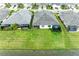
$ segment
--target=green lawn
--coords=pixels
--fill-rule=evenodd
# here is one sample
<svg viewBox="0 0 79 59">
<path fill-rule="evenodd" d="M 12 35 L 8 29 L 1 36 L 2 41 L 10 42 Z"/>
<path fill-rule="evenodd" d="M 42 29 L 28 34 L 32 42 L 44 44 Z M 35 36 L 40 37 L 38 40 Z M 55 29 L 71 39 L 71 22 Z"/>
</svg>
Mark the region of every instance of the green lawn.
<svg viewBox="0 0 79 59">
<path fill-rule="evenodd" d="M 30 30 L 24 31 L 19 30 L 13 31 L 0 31 L 0 49 L 66 49 L 79 48 L 79 32 L 75 33 L 66 33 L 66 34 L 65 36 L 64 32 L 58 32 L 60 33 L 56 32 L 53 32 L 50 30 L 34 29 Z"/>
<path fill-rule="evenodd" d="M 31 30 L 23 31 L 19 30 L 15 31 L 0 31 L 0 49 L 56 49 L 65 48 L 64 41 L 61 37 L 62 37 L 62 33 L 57 33 L 53 32 L 50 30 L 43 30 L 37 29 L 33 29 Z"/>
<path fill-rule="evenodd" d="M 30 29 L 22 31 L 22 30 L 8 31 L 0 31 L 0 49 L 79 49 L 79 32 L 67 32 L 67 31 L 63 25 L 63 22 L 62 24 L 59 18 L 58 19 L 58 20 L 60 24 L 62 31 L 63 32 L 54 32 L 49 29 Z"/>
</svg>

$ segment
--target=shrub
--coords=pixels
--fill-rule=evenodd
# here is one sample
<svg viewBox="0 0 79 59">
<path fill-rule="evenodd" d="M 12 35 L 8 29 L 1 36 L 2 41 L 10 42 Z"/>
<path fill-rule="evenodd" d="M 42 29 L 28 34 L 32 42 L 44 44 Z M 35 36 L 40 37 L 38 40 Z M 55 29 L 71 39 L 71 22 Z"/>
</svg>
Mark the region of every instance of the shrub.
<svg viewBox="0 0 79 59">
<path fill-rule="evenodd" d="M 18 4 L 18 8 L 22 8 L 20 9 L 24 8 L 24 4 L 20 3 Z"/>
<path fill-rule="evenodd" d="M 50 9 L 50 10 L 54 8 L 50 5 L 45 6 L 48 8 L 46 9 Z"/>
<path fill-rule="evenodd" d="M 32 9 L 38 9 L 38 5 L 36 5 L 36 3 L 32 5 Z"/>
<path fill-rule="evenodd" d="M 9 3 L 5 3 L 5 7 L 10 8 L 11 6 L 11 4 Z"/>
<path fill-rule="evenodd" d="M 61 31 L 61 27 L 59 25 L 55 25 L 52 27 L 53 31 L 58 32 L 60 32 Z"/>
<path fill-rule="evenodd" d="M 0 25 L 0 30 L 2 30 L 1 26 Z"/>
<path fill-rule="evenodd" d="M 79 9 L 79 7 L 76 3 L 75 8 L 78 9 Z"/>
<path fill-rule="evenodd" d="M 12 24 L 9 29 L 12 30 L 16 30 L 18 27 L 18 25 L 16 24 Z"/>
<path fill-rule="evenodd" d="M 62 6 L 61 4 L 61 9 L 69 9 L 68 5 L 64 4 Z"/>
</svg>

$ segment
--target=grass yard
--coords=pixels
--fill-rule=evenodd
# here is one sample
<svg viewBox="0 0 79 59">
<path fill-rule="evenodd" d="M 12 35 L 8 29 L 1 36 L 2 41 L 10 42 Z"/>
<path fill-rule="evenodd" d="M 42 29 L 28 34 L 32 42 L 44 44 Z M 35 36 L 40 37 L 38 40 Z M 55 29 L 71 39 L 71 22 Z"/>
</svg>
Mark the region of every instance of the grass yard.
<svg viewBox="0 0 79 59">
<path fill-rule="evenodd" d="M 59 33 L 51 32 L 51 30 L 43 30 L 37 29 L 33 29 L 31 30 L 23 31 L 19 30 L 13 31 L 0 31 L 0 49 L 58 49 L 65 48 L 64 41 L 62 37 L 62 33 Z"/>
<path fill-rule="evenodd" d="M 60 24 L 62 31 L 63 32 L 54 32 L 49 29 L 30 29 L 22 31 L 22 30 L 8 31 L 0 31 L 0 49 L 79 49 L 79 32 L 67 32 L 67 31 L 63 25 L 64 24 L 60 21 L 59 17 L 58 20 Z"/>
<path fill-rule="evenodd" d="M 71 48 L 75 49 L 79 48 L 79 32 L 75 33 L 68 33 L 64 34 L 64 32 L 53 32 L 50 30 L 35 29 L 31 29 L 33 30 L 21 31 L 22 30 L 11 31 L 0 31 L 0 49 L 73 49 Z"/>
</svg>

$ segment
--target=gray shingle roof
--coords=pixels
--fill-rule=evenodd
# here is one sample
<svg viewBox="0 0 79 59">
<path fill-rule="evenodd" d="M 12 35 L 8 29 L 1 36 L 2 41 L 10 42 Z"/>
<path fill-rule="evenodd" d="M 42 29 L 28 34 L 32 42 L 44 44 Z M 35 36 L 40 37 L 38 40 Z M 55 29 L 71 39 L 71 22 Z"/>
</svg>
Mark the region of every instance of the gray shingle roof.
<svg viewBox="0 0 79 59">
<path fill-rule="evenodd" d="M 24 9 L 20 11 L 16 13 L 15 13 L 7 19 L 3 21 L 1 25 L 10 24 L 15 24 L 15 23 L 20 25 L 23 24 L 30 24 L 32 13 L 31 12 L 26 10 L 27 9 Z"/>
<path fill-rule="evenodd" d="M 4 20 L 8 15 L 9 14 L 9 10 L 6 8 L 4 8 L 0 10 L 0 21 Z"/>
<path fill-rule="evenodd" d="M 43 10 L 44 11 L 39 11 L 35 13 L 33 21 L 33 25 L 59 25 L 57 21 L 55 16 L 54 16 L 52 12 Z"/>
<path fill-rule="evenodd" d="M 68 11 L 64 12 L 60 12 L 60 17 L 62 21 L 63 21 L 66 26 L 79 26 L 79 15 L 76 13 L 72 11 Z"/>
</svg>

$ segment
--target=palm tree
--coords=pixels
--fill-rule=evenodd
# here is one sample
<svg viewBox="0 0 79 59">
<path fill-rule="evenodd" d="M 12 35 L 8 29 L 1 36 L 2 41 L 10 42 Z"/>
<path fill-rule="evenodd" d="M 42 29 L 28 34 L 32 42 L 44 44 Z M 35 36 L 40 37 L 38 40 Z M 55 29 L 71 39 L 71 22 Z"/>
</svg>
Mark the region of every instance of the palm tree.
<svg viewBox="0 0 79 59">
<path fill-rule="evenodd" d="M 5 3 L 5 7 L 10 8 L 11 6 L 11 4 L 9 3 Z"/>
</svg>

